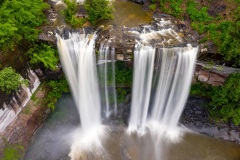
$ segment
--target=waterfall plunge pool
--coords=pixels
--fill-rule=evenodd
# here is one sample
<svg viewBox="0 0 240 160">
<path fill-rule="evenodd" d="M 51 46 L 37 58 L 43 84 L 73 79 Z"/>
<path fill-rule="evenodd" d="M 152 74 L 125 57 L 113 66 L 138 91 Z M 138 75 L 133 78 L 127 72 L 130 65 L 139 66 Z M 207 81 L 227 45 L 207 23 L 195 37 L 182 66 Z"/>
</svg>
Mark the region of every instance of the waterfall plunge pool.
<svg viewBox="0 0 240 160">
<path fill-rule="evenodd" d="M 113 160 L 129 160 L 127 159 L 136 160 L 179 160 L 236 160 L 240 159 L 240 145 L 220 140 L 194 133 L 185 133 L 181 142 L 180 143 L 172 144 L 165 140 L 148 135 L 141 137 L 135 135 L 129 136 L 126 133 L 126 125 L 114 126 L 106 127 L 106 135 L 103 140 L 102 152 L 104 156 L 100 159 Z M 68 155 L 70 151 L 71 141 L 71 133 L 74 128 L 77 128 L 79 124 L 79 116 L 78 114 L 72 98 L 70 94 L 64 94 L 58 102 L 56 106 L 56 110 L 49 116 L 44 125 L 36 134 L 31 145 L 28 150 L 23 160 L 69 160 Z M 94 154 L 86 154 L 89 156 L 85 156 L 85 159 L 94 159 L 99 160 L 100 158 Z M 155 157 L 162 157 L 160 158 L 153 158 Z M 157 145 L 156 142 L 160 142 Z"/>
</svg>

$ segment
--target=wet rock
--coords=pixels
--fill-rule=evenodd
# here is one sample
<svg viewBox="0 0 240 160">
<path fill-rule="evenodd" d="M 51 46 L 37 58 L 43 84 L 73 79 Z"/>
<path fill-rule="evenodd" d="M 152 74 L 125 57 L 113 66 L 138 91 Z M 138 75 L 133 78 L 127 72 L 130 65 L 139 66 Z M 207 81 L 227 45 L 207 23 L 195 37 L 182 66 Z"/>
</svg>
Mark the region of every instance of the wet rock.
<svg viewBox="0 0 240 160">
<path fill-rule="evenodd" d="M 207 82 L 209 79 L 209 72 L 208 72 L 204 70 L 200 70 L 197 74 L 198 76 L 198 80 L 202 82 Z"/>
<path fill-rule="evenodd" d="M 235 68 L 228 67 L 222 66 L 216 66 L 208 64 L 203 64 L 205 63 L 198 62 L 196 65 L 195 71 L 194 74 L 194 78 L 192 78 L 202 82 L 205 82 L 214 86 L 222 86 L 224 83 L 229 74 L 236 72 L 240 72 L 240 70 Z"/>
<path fill-rule="evenodd" d="M 182 28 L 178 23 L 180 21 L 170 15 L 158 13 L 154 13 L 153 18 L 155 19 L 150 24 L 142 25 L 135 28 L 131 28 L 120 26 L 102 27 L 99 29 L 98 36 L 96 40 L 96 48 L 99 48 L 99 46 L 107 41 L 111 44 L 108 45 L 115 48 L 117 60 L 131 61 L 133 58 L 133 53 L 135 49 L 136 44 L 139 42 L 150 45 L 154 46 L 155 48 L 181 47 L 185 47 L 189 43 L 193 44 L 193 46 L 196 46 L 196 39 L 187 37 L 187 32 L 185 31 L 186 25 L 181 22 Z"/>
<path fill-rule="evenodd" d="M 186 127 L 196 132 L 210 136 L 216 138 L 234 142 L 240 144 L 240 127 L 234 126 L 232 123 L 231 125 L 226 123 L 218 123 L 212 120 L 208 113 L 207 109 L 203 107 L 208 103 L 209 103 L 209 100 L 199 97 L 190 97 L 186 105 L 181 117 L 180 122 L 181 123 Z"/>
<path fill-rule="evenodd" d="M 144 4 L 144 3 L 148 1 L 149 0 L 130 0 L 136 3 Z"/>
<path fill-rule="evenodd" d="M 210 72 L 209 79 L 208 78 L 208 83 L 213 85 L 214 86 L 219 86 L 223 85 L 227 77 L 226 75 L 219 74 L 215 72 Z"/>
<path fill-rule="evenodd" d="M 42 27 L 42 32 L 39 34 L 38 39 L 52 43 L 55 43 L 56 39 L 54 34 L 54 30 L 53 26 L 55 21 L 56 21 L 57 17 L 58 14 L 56 10 L 53 9 L 53 7 L 48 8 L 45 12 L 46 16 L 47 16 L 48 24 L 43 26 Z"/>
<path fill-rule="evenodd" d="M 224 4 L 220 4 L 222 5 L 214 6 L 214 9 L 212 6 L 211 9 L 208 11 L 209 15 L 214 16 L 216 16 L 220 13 L 226 10 L 227 6 Z"/>
</svg>

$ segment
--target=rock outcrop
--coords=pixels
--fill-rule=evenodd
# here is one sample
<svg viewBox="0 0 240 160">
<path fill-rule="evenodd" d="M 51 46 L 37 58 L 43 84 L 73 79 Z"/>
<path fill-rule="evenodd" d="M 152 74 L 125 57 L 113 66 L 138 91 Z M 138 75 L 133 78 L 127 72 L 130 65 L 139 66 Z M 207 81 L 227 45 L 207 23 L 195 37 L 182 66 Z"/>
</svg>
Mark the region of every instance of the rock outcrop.
<svg viewBox="0 0 240 160">
<path fill-rule="evenodd" d="M 5 101 L 3 104 L 3 105 L 0 110 L 0 132 L 4 131 L 5 128 L 16 118 L 18 114 L 26 104 L 29 101 L 30 97 L 34 92 L 37 88 L 39 86 L 40 82 L 36 74 L 31 70 L 29 70 L 27 74 L 28 75 L 29 85 L 30 86 L 21 86 L 18 91 L 15 92 L 12 97 L 9 98 L 9 101 Z"/>
<path fill-rule="evenodd" d="M 233 124 L 223 123 L 219 123 L 211 119 L 207 110 L 204 106 L 207 103 L 209 103 L 209 100 L 199 97 L 189 97 L 188 101 L 184 110 L 181 117 L 180 122 L 181 123 L 186 127 L 198 133 L 204 134 L 212 137 L 225 140 L 234 142 L 240 144 L 240 127 L 234 126 Z"/>
<path fill-rule="evenodd" d="M 210 84 L 214 86 L 222 86 L 224 83 L 229 74 L 236 72 L 240 72 L 240 69 L 236 68 L 229 67 L 223 66 L 216 66 L 201 62 L 197 62 L 194 74 L 193 82 L 199 81 Z"/>
</svg>

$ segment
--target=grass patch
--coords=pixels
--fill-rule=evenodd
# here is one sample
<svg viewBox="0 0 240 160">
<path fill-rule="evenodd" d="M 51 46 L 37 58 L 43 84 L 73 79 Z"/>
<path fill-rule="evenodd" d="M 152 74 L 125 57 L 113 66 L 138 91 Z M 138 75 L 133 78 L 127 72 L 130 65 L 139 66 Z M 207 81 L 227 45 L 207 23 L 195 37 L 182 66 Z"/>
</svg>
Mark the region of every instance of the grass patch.
<svg viewBox="0 0 240 160">
<path fill-rule="evenodd" d="M 22 112 L 25 114 L 29 115 L 30 113 L 31 115 L 31 108 L 28 104 L 23 110 Z"/>
<path fill-rule="evenodd" d="M 3 156 L 2 160 L 18 160 L 22 158 L 23 156 L 24 151 L 24 147 L 18 144 L 8 144 L 5 139 L 6 146 L 4 147 L 3 152 Z"/>
</svg>

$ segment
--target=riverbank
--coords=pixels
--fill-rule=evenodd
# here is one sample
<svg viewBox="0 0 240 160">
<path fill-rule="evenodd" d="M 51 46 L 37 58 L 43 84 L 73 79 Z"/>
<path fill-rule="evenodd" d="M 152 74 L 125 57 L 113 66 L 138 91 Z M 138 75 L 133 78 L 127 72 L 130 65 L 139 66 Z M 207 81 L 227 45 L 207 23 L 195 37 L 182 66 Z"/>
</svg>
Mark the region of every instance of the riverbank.
<svg viewBox="0 0 240 160">
<path fill-rule="evenodd" d="M 28 103 L 27 104 L 24 108 L 18 115 L 8 126 L 4 131 L 0 133 L 0 159 L 3 158 L 4 154 L 4 149 L 7 145 L 14 146 L 18 145 L 23 147 L 26 151 L 29 146 L 31 142 L 32 137 L 40 127 L 41 127 L 49 113 L 50 113 L 50 109 L 45 106 L 44 101 L 44 97 L 46 96 L 47 92 L 46 87 L 42 84 L 32 96 Z"/>
</svg>

